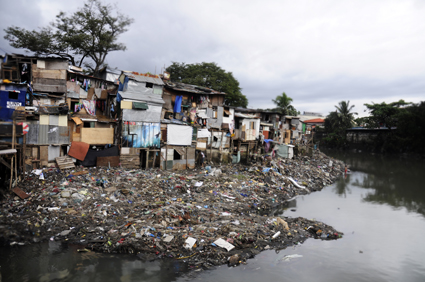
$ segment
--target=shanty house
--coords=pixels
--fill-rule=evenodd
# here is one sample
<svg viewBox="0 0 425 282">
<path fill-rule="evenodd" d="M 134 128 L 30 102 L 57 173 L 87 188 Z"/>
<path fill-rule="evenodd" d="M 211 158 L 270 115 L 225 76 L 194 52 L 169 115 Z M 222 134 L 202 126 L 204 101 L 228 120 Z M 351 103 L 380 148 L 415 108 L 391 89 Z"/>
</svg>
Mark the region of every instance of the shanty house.
<svg viewBox="0 0 425 282">
<path fill-rule="evenodd" d="M 24 102 L 19 110 L 30 114 L 23 123 L 23 127 L 27 128 L 26 143 L 28 149 L 26 153 L 27 158 L 26 163 L 38 162 L 43 166 L 48 165 L 48 162 L 54 162 L 56 157 L 66 154 L 66 148 L 69 144 L 69 134 L 67 116 L 68 109 L 65 103 L 66 83 L 66 73 L 69 65 L 66 59 L 50 57 L 34 57 L 15 54 L 7 54 L 2 64 L 1 70 L 3 82 L 10 82 L 21 83 L 20 95 L 18 104 Z M 25 99 L 21 96 L 25 92 Z"/>
<path fill-rule="evenodd" d="M 158 154 L 160 147 L 161 133 L 160 124 L 163 101 L 162 96 L 164 83 L 160 77 L 155 75 L 123 71 L 120 76 L 119 81 L 120 84 L 116 100 L 118 104 L 119 117 L 121 129 L 121 146 L 122 144 L 121 158 L 127 158 L 122 155 L 130 155 L 133 162 L 137 160 L 137 156 L 141 155 L 142 167 L 149 167 L 151 162 L 154 167 L 159 161 Z M 152 150 L 154 153 L 152 158 L 148 155 Z"/>
<path fill-rule="evenodd" d="M 83 142 L 92 145 L 118 145 L 118 137 L 121 134 L 116 134 L 116 107 L 114 107 L 114 101 L 117 93 L 118 85 L 102 79 L 85 75 L 75 70 L 69 70 L 67 84 L 67 97 L 66 102 L 69 108 L 70 117 L 71 141 L 74 142 Z"/>
<path fill-rule="evenodd" d="M 165 86 L 163 98 L 165 102 L 163 110 L 163 117 L 162 124 L 163 128 L 169 137 L 171 135 L 165 125 L 170 123 L 179 124 L 181 129 L 183 125 L 193 127 L 193 141 L 198 151 L 203 151 L 210 161 L 215 153 L 221 160 L 221 153 L 230 148 L 230 136 L 233 132 L 234 128 L 234 119 L 233 121 L 234 109 L 224 106 L 224 98 L 226 93 L 204 87 L 176 82 L 171 82 L 164 78 Z M 195 159 L 195 151 L 190 148 L 191 144 L 188 141 L 186 149 L 189 153 L 189 164 L 192 162 L 191 158 Z M 168 161 L 179 159 L 181 154 L 175 154 L 173 158 L 168 152 Z M 163 139 L 170 146 L 170 140 Z"/>
</svg>

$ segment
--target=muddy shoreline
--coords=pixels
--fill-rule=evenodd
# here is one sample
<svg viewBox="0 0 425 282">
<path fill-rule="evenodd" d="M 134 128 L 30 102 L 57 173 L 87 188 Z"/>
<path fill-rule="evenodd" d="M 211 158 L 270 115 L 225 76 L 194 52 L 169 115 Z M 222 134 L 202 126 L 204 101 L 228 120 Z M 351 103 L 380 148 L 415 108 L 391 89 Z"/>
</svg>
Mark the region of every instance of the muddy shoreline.
<svg viewBox="0 0 425 282">
<path fill-rule="evenodd" d="M 0 203 L 0 239 L 3 244 L 17 246 L 52 240 L 82 245 L 80 251 L 93 251 L 109 253 L 132 253 L 142 260 L 175 259 L 186 263 L 190 269 L 205 269 L 222 264 L 239 265 L 264 250 L 272 249 L 279 250 L 295 244 L 301 244 L 307 239 L 334 240 L 342 237 L 342 233 L 323 223 L 309 219 L 273 216 L 273 209 L 300 195 L 305 195 L 331 184 L 344 173 L 344 164 L 317 151 L 313 157 L 296 157 L 292 160 L 280 159 L 267 163 L 255 163 L 249 166 L 241 165 L 211 165 L 202 170 L 172 171 L 150 170 L 128 170 L 117 168 L 88 168 L 80 167 L 74 170 L 61 171 L 56 168 L 49 168 L 29 174 L 17 185 L 29 197 L 22 199 L 12 192 L 5 192 L 6 197 Z"/>
</svg>

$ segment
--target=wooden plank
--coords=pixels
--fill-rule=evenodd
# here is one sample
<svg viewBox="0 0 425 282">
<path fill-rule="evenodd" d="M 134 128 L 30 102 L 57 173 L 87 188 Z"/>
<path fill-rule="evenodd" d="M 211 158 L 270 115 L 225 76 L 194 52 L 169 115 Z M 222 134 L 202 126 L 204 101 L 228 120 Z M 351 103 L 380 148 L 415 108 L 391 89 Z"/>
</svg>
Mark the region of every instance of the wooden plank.
<svg viewBox="0 0 425 282">
<path fill-rule="evenodd" d="M 42 78 L 35 78 L 34 80 L 34 84 L 38 84 L 53 85 L 65 86 L 66 88 L 66 80 L 60 79 Z"/>
<path fill-rule="evenodd" d="M 53 92 L 64 93 L 68 90 L 66 90 L 66 85 L 50 85 L 38 84 L 34 83 L 33 89 L 35 90 L 33 91 L 48 92 Z"/>
<path fill-rule="evenodd" d="M 138 155 L 121 155 L 120 158 L 120 162 L 122 167 L 127 168 L 139 168 L 140 166 L 140 156 Z"/>
<path fill-rule="evenodd" d="M 33 75 L 34 79 L 37 78 L 59 79 L 66 80 L 66 70 L 48 70 L 36 69 L 38 70 L 33 70 Z"/>
<path fill-rule="evenodd" d="M 83 123 L 81 119 L 78 117 L 72 117 L 71 119 L 74 121 L 77 126 Z"/>
<path fill-rule="evenodd" d="M 55 158 L 57 164 L 62 171 L 62 169 L 75 168 L 74 162 L 73 162 L 72 158 L 68 157 L 69 156 L 65 156 L 63 157 L 59 157 Z"/>
<path fill-rule="evenodd" d="M 113 144 L 114 142 L 114 128 L 81 128 L 80 135 L 81 133 L 81 142 L 84 142 L 90 144 Z"/>
<path fill-rule="evenodd" d="M 97 167 L 103 166 L 108 167 L 118 167 L 120 163 L 120 156 L 112 156 L 110 157 L 97 157 L 96 164 Z"/>
<path fill-rule="evenodd" d="M 132 101 L 121 101 L 121 109 L 132 109 Z"/>
<path fill-rule="evenodd" d="M 43 161 L 47 162 L 48 160 L 48 146 L 40 146 L 40 161 L 45 162 Z"/>
<path fill-rule="evenodd" d="M 17 152 L 17 150 L 15 149 L 7 149 L 5 150 L 0 150 L 0 155 L 16 154 Z"/>
<path fill-rule="evenodd" d="M 78 93 L 79 93 L 79 90 L 80 86 L 74 81 L 68 81 L 66 82 L 67 88 L 68 91 L 72 91 Z"/>
<path fill-rule="evenodd" d="M 42 125 L 49 125 L 50 120 L 49 115 L 40 115 L 39 118 L 39 124 Z"/>
<path fill-rule="evenodd" d="M 13 188 L 12 191 L 22 199 L 25 199 L 29 197 L 31 195 L 29 195 L 19 188 L 17 187 Z"/>
<path fill-rule="evenodd" d="M 87 96 L 87 100 L 93 100 L 93 95 L 94 97 L 95 92 L 94 88 L 90 88 L 89 90 L 88 88 Z"/>
</svg>

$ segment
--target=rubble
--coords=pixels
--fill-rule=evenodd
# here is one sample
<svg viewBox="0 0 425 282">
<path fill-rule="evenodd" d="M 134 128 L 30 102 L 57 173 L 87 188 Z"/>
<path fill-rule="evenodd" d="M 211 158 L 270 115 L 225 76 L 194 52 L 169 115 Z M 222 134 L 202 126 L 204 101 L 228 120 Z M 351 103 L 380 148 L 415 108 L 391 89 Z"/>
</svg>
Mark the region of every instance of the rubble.
<svg viewBox="0 0 425 282">
<path fill-rule="evenodd" d="M 226 264 L 233 266 L 243 263 L 263 250 L 272 249 L 279 250 L 295 244 L 300 244 L 309 238 L 328 240 L 342 238 L 342 233 L 323 223 L 310 219 L 273 216 L 273 210 L 295 197 L 317 191 L 330 184 L 344 172 L 344 164 L 317 151 L 312 158 L 305 156 L 271 161 L 268 167 L 258 163 L 250 166 L 238 165 L 223 165 L 201 170 L 170 171 L 111 168 L 78 168 L 62 171 L 56 168 L 50 168 L 28 174 L 17 186 L 30 197 L 22 199 L 10 191 L 0 203 L 0 241 L 12 245 L 23 245 L 49 240 L 67 241 L 83 245 L 82 249 L 111 253 L 134 253 L 142 260 L 169 259 L 183 260 L 191 269 L 204 269 L 217 265 Z"/>
</svg>

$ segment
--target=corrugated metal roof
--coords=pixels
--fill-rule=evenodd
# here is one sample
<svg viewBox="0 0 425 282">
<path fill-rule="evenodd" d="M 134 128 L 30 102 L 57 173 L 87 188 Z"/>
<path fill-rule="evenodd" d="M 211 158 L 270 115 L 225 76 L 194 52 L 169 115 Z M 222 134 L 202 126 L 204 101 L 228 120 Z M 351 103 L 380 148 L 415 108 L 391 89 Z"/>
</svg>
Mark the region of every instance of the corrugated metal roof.
<svg viewBox="0 0 425 282">
<path fill-rule="evenodd" d="M 260 125 L 265 126 L 272 126 L 270 127 L 274 126 L 273 123 L 260 122 Z"/>
<path fill-rule="evenodd" d="M 226 93 L 224 92 L 217 91 L 206 87 L 196 86 L 198 85 L 193 85 L 177 82 L 171 82 L 167 81 L 165 84 L 166 88 L 172 89 L 176 91 L 181 91 L 193 93 L 197 94 L 201 94 L 208 95 L 213 94 L 226 95 Z"/>
<path fill-rule="evenodd" d="M 252 119 L 257 119 L 260 118 L 254 115 L 245 114 L 239 113 L 235 113 L 235 117 L 247 118 Z"/>
<path fill-rule="evenodd" d="M 317 116 L 307 115 L 301 115 L 299 116 L 298 116 L 300 120 L 304 122 L 304 121 L 313 119 L 320 118 L 324 119 L 324 117 Z"/>
<path fill-rule="evenodd" d="M 152 75 L 147 75 L 139 74 L 139 75 L 132 72 L 123 71 L 123 73 L 131 79 L 132 79 L 139 82 L 145 82 L 152 83 L 158 85 L 165 85 L 161 78 L 159 78 L 159 76 L 152 77 Z"/>
<path fill-rule="evenodd" d="M 129 91 L 119 91 L 119 95 L 124 99 L 129 100 L 148 102 L 160 104 L 164 104 L 165 103 L 161 96 L 161 95 L 150 93 L 145 93 Z"/>
</svg>

